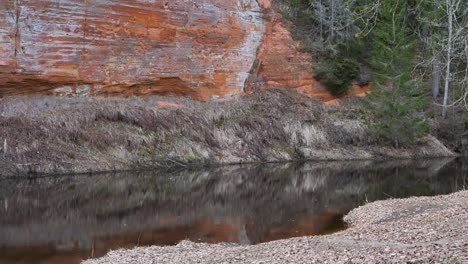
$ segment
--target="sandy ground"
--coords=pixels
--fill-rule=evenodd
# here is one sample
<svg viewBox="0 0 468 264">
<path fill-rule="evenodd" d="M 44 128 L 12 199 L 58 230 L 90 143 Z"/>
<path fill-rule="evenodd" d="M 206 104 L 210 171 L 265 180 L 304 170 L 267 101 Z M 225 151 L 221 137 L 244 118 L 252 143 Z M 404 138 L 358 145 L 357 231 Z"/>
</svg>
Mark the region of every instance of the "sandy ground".
<svg viewBox="0 0 468 264">
<path fill-rule="evenodd" d="M 186 241 L 172 247 L 150 247 L 113 251 L 103 258 L 85 261 L 84 264 L 157 263 L 468 263 L 468 191 L 464 191 L 444 196 L 397 199 L 374 202 L 358 208 L 350 212 L 344 219 L 352 226 L 345 231 L 326 236 L 304 237 L 277 241 L 251 246 L 244 246 L 228 244 L 211 245 L 207 244 L 198 244 Z"/>
</svg>

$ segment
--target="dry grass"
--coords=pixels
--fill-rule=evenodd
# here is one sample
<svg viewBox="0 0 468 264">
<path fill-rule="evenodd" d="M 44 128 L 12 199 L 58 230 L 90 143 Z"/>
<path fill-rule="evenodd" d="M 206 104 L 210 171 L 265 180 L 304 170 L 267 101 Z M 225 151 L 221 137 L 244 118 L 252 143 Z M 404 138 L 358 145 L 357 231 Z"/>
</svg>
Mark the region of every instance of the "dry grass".
<svg viewBox="0 0 468 264">
<path fill-rule="evenodd" d="M 357 153 L 349 149 L 377 145 L 377 140 L 369 134 L 362 117 L 367 115 L 362 108 L 351 102 L 343 106 L 325 107 L 320 103 L 309 98 L 287 90 L 273 90 L 259 92 L 248 96 L 222 101 L 202 103 L 181 99 L 157 97 L 135 98 L 91 98 L 29 97 L 0 99 L 0 177 L 28 173 L 80 173 L 94 171 L 125 170 L 129 169 L 180 166 L 185 167 L 197 164 L 250 162 L 255 161 L 278 161 L 296 159 L 346 159 L 371 157 L 373 152 Z M 181 107 L 159 107 L 161 101 L 168 101 Z M 431 155 L 441 156 L 445 150 Z"/>
<path fill-rule="evenodd" d="M 443 143 L 451 149 L 463 155 L 468 156 L 468 111 L 462 106 L 456 106 L 451 108 L 446 119 L 441 119 L 441 107 L 437 106 L 434 111 L 434 116 L 432 126 L 434 131 L 433 132 Z"/>
</svg>

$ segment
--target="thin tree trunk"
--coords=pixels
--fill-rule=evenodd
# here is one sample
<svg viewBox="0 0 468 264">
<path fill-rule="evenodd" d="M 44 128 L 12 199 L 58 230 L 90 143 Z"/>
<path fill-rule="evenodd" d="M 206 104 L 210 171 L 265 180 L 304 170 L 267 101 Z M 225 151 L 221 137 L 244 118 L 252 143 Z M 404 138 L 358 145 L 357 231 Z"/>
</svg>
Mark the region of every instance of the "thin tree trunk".
<svg viewBox="0 0 468 264">
<path fill-rule="evenodd" d="M 331 24 L 330 22 L 331 26 L 330 25 L 331 32 L 331 36 L 333 40 L 334 35 L 335 25 L 335 0 L 331 0 Z"/>
<path fill-rule="evenodd" d="M 324 38 L 323 37 L 323 24 L 324 18 L 323 20 L 324 14 L 322 1 L 320 0 L 319 10 L 320 16 L 320 38 L 322 42 Z"/>
<path fill-rule="evenodd" d="M 16 0 L 14 3 L 16 13 L 15 22 L 15 36 L 14 34 L 15 39 L 14 56 L 16 57 L 18 56 L 21 44 L 21 39 L 19 23 L 20 18 L 21 14 L 21 9 L 20 0 Z"/>
<path fill-rule="evenodd" d="M 446 73 L 445 80 L 444 92 L 443 105 L 442 118 L 445 119 L 447 115 L 448 94 L 450 78 L 451 55 L 452 45 L 452 41 L 453 19 L 453 11 L 454 13 L 452 0 L 446 0 L 447 5 L 448 25 L 449 36 L 448 37 L 447 59 Z"/>
<path fill-rule="evenodd" d="M 7 139 L 4 139 L 3 147 L 3 151 L 4 157 L 7 155 L 8 149 Z"/>
<path fill-rule="evenodd" d="M 433 62 L 433 71 L 432 76 L 433 74 L 432 87 L 432 94 L 434 101 L 439 96 L 440 84 L 441 75 L 440 62 L 438 57 L 435 57 L 434 61 Z"/>
</svg>

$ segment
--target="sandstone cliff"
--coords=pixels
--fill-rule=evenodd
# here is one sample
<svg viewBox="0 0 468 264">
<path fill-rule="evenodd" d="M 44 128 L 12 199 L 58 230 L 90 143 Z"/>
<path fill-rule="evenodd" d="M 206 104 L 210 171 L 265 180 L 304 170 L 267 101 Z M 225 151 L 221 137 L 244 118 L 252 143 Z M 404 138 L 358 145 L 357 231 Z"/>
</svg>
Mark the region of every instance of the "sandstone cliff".
<svg viewBox="0 0 468 264">
<path fill-rule="evenodd" d="M 35 93 L 48 94 L 53 93 L 95 95 L 134 95 L 167 94 L 190 97 L 199 100 L 236 95 L 256 89 L 279 87 L 292 88 L 326 101 L 334 98 L 312 78 L 312 55 L 298 51 L 299 44 L 293 40 L 290 33 L 283 24 L 280 14 L 274 11 L 269 0 L 185 0 L 171 1 L 119 0 L 115 1 L 79 0 L 0 0 L 0 96 L 17 95 Z"/>
<path fill-rule="evenodd" d="M 242 92 L 244 84 L 255 58 L 256 51 L 261 42 L 265 26 L 258 3 L 254 0 L 231 1 L 221 0 L 194 1 L 190 0 L 170 1 L 120 0 L 116 1 L 54 0 L 39 1 L 31 0 L 0 0 L 0 95 L 9 95 L 48 91 L 93 94 L 148 94 L 155 93 L 162 94 L 189 95 L 196 99 L 208 99 L 213 95 L 226 96 Z"/>
</svg>

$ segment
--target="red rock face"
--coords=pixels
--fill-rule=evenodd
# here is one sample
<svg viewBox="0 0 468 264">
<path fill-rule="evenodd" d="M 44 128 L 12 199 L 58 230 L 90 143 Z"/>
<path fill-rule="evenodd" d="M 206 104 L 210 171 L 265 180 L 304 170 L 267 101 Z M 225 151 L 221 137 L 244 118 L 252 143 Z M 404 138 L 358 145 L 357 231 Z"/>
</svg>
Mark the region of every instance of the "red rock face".
<svg viewBox="0 0 468 264">
<path fill-rule="evenodd" d="M 267 13 L 268 20 L 266 23 L 266 29 L 264 38 L 258 52 L 256 60 L 245 87 L 246 92 L 251 92 L 257 89 L 280 88 L 286 88 L 295 89 L 299 92 L 331 104 L 339 102 L 321 83 L 314 79 L 313 66 L 314 59 L 312 54 L 300 51 L 300 42 L 293 39 L 291 33 L 284 24 L 281 15 L 273 9 L 269 0 L 259 0 L 260 5 L 264 8 L 264 12 Z M 368 87 L 361 87 L 355 84 L 352 89 L 348 92 L 349 96 L 357 95 L 362 96 L 368 91 Z"/>
<path fill-rule="evenodd" d="M 255 0 L 180 0 L 174 1 L 118 0 L 0 0 L 0 95 L 10 95 L 45 92 L 96 94 L 132 94 L 141 95 L 157 93 L 162 94 L 188 95 L 195 99 L 206 100 L 214 96 L 223 96 L 241 93 L 253 62 L 264 31 L 264 23 L 259 5 Z"/>
<path fill-rule="evenodd" d="M 280 16 L 271 11 L 270 20 L 267 24 L 265 36 L 258 52 L 256 64 L 252 69 L 252 73 L 247 83 L 247 90 L 274 88 L 283 88 L 310 89 L 321 90 L 324 88 L 313 78 L 312 65 L 313 58 L 311 54 L 299 51 L 299 42 L 293 40 L 290 32 L 284 27 Z"/>
<path fill-rule="evenodd" d="M 106 95 L 149 95 L 153 94 L 187 96 L 197 100 L 209 100 L 214 97 L 233 96 L 258 89 L 277 88 L 291 88 L 324 101 L 331 101 L 335 99 L 320 83 L 313 79 L 313 56 L 299 51 L 299 43 L 293 39 L 269 0 L 100 0 L 0 0 L 0 96 L 29 94 L 34 93 L 51 94 Z M 357 87 L 352 93 L 363 92 Z"/>
</svg>

